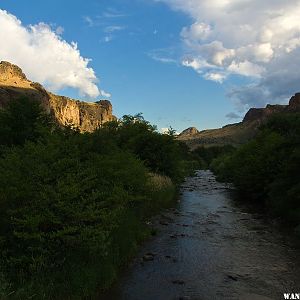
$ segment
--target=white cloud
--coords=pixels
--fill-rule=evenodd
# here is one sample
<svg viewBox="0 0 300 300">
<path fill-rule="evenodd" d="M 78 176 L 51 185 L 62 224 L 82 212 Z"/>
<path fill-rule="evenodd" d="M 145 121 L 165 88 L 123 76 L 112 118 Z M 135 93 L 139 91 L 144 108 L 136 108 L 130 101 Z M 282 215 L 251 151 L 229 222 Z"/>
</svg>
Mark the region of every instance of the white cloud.
<svg viewBox="0 0 300 300">
<path fill-rule="evenodd" d="M 188 41 L 189 40 L 197 41 L 201 41 L 207 39 L 211 33 L 211 29 L 210 25 L 206 24 L 202 22 L 196 22 L 189 27 L 184 27 L 181 32 L 181 36 Z"/>
<path fill-rule="evenodd" d="M 276 59 L 271 61 L 268 65 L 267 70 L 264 75 L 259 81 L 243 86 L 233 88 L 228 94 L 236 103 L 240 111 L 242 111 L 250 107 L 257 106 L 263 107 L 267 103 L 286 103 L 292 95 L 299 91 L 300 74 L 299 73 L 299 63 L 298 65 L 300 54 L 300 48 L 298 47 L 287 55 L 283 55 Z"/>
<path fill-rule="evenodd" d="M 229 72 L 241 75 L 252 77 L 261 77 L 261 75 L 265 70 L 264 68 L 258 65 L 248 61 L 245 61 L 237 63 L 236 61 L 233 61 L 228 67 L 227 69 Z"/>
<path fill-rule="evenodd" d="M 156 61 L 157 61 L 168 64 L 174 63 L 178 63 L 177 62 L 175 59 L 167 57 L 160 56 L 157 54 L 153 52 L 149 52 L 148 55 L 150 58 Z"/>
<path fill-rule="evenodd" d="M 300 0 L 292 0 L 286 1 L 278 0 L 159 0 L 154 1 L 167 3 L 171 8 L 184 12 L 191 17 L 191 24 L 182 28 L 181 37 L 184 43 L 186 53 L 182 65 L 193 68 L 205 78 L 210 80 L 216 78 L 220 83 L 225 79 L 216 74 L 225 74 L 228 78 L 232 73 L 247 77 L 251 83 L 247 86 L 239 88 L 240 93 L 242 89 L 247 94 L 245 98 L 250 99 L 251 90 L 254 98 L 259 95 L 260 100 L 254 100 L 249 102 L 242 101 L 238 103 L 245 106 L 249 103 L 259 105 L 263 104 L 281 96 L 294 93 L 296 81 L 300 82 L 300 72 L 295 73 L 294 67 L 299 61 L 298 51 L 300 47 Z M 284 93 L 279 91 L 278 86 L 283 89 Z M 277 79 L 277 85 L 271 80 Z M 239 94 L 239 100 L 243 94 Z M 272 99 L 265 98 L 270 96 Z"/>
<path fill-rule="evenodd" d="M 164 134 L 168 134 L 169 132 L 169 128 L 161 128 L 161 133 Z"/>
<path fill-rule="evenodd" d="M 108 43 L 115 39 L 116 37 L 115 33 L 116 33 L 125 29 L 126 28 L 125 26 L 115 25 L 110 25 L 103 28 L 103 31 L 106 35 L 99 41 L 103 42 Z"/>
<path fill-rule="evenodd" d="M 111 94 L 107 92 L 106 92 L 103 90 L 102 89 L 100 93 L 102 94 L 100 95 L 106 98 L 111 98 Z"/>
<path fill-rule="evenodd" d="M 223 82 L 227 76 L 225 76 L 227 75 L 223 73 L 209 72 L 211 73 L 206 73 L 204 76 L 205 79 L 221 83 L 223 83 Z"/>
<path fill-rule="evenodd" d="M 125 26 L 114 25 L 110 25 L 110 26 L 105 27 L 103 31 L 106 33 L 112 33 L 116 31 L 121 31 L 125 29 Z"/>
<path fill-rule="evenodd" d="M 0 9 L 0 40 L 2 41 L 0 49 L 0 60 L 5 60 L 20 66 L 27 75 L 29 79 L 45 84 L 48 88 L 54 91 L 67 87 L 78 89 L 81 94 L 91 97 L 96 97 L 101 94 L 96 84 L 97 80 L 94 70 L 88 66 L 90 60 L 82 57 L 75 42 L 69 43 L 62 39 L 60 35 L 63 33 L 63 28 L 59 27 L 54 30 L 48 25 L 43 23 L 28 26 L 24 26 L 19 19 L 6 11 Z"/>
<path fill-rule="evenodd" d="M 206 61 L 211 64 L 215 66 L 221 67 L 221 66 L 225 65 L 226 61 L 227 61 L 235 57 L 235 50 L 233 49 L 228 49 L 224 47 L 222 42 L 218 41 L 213 41 L 213 42 L 202 45 L 197 47 L 196 50 L 200 52 L 203 57 L 205 57 Z"/>
<path fill-rule="evenodd" d="M 164 57 L 160 57 L 155 55 L 149 55 L 152 59 L 160 62 L 168 64 L 172 63 L 176 63 L 177 61 L 171 58 Z"/>
<path fill-rule="evenodd" d="M 122 18 L 128 17 L 129 15 L 123 13 L 116 10 L 112 8 L 109 8 L 105 11 L 101 13 L 103 14 L 92 16 L 83 16 L 83 21 L 90 27 L 96 27 L 105 25 L 108 22 L 114 21 L 119 19 Z"/>
<path fill-rule="evenodd" d="M 94 20 L 89 16 L 84 16 L 83 19 L 85 22 L 86 23 L 87 23 L 89 27 L 93 27 L 95 24 Z"/>
<path fill-rule="evenodd" d="M 113 8 L 108 8 L 107 11 L 103 12 L 102 15 L 98 16 L 98 18 L 102 18 L 113 19 L 119 18 L 128 17 L 128 15 L 121 12 Z"/>
<path fill-rule="evenodd" d="M 201 74 L 202 72 L 203 74 L 203 70 L 207 68 L 213 68 L 213 66 L 206 61 L 200 58 L 189 58 L 191 57 L 182 60 L 182 65 L 184 66 L 193 68 L 196 71 Z"/>
<path fill-rule="evenodd" d="M 62 26 L 58 26 L 55 31 L 58 35 L 62 35 L 64 32 L 64 28 Z"/>
<path fill-rule="evenodd" d="M 158 49 L 154 49 L 148 52 L 147 55 L 152 59 L 159 62 L 169 64 L 178 64 L 178 60 L 174 58 L 175 52 L 174 54 L 174 49 L 170 48 L 162 48 Z"/>
<path fill-rule="evenodd" d="M 171 126 L 168 128 L 161 128 L 160 131 L 162 134 L 170 134 L 170 132 Z M 179 135 L 179 132 L 175 131 L 174 134 L 175 135 Z"/>
</svg>

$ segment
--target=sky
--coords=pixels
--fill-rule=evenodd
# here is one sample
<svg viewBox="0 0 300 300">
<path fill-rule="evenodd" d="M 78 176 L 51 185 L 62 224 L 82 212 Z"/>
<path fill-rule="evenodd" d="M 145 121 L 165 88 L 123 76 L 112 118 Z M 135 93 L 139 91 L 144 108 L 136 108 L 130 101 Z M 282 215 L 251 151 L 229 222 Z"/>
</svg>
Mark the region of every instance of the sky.
<svg viewBox="0 0 300 300">
<path fill-rule="evenodd" d="M 108 0 L 22 1 L 0 0 L 0 60 L 10 61 L 21 67 L 29 79 L 41 83 L 48 89 L 59 94 L 88 101 L 96 101 L 100 99 L 111 99 L 115 115 L 120 116 L 143 112 L 144 117 L 160 129 L 171 126 L 178 131 L 194 126 L 200 130 L 219 127 L 242 120 L 244 113 L 251 107 L 263 107 L 268 103 L 285 104 L 292 95 L 300 90 L 300 74 L 299 70 L 300 56 L 300 0 Z"/>
</svg>

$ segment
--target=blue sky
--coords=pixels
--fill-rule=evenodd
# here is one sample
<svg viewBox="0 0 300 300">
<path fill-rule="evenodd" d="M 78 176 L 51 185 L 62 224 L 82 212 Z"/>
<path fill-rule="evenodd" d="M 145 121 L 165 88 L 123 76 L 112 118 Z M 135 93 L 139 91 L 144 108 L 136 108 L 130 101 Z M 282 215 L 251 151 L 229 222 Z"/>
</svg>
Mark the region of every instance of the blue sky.
<svg viewBox="0 0 300 300">
<path fill-rule="evenodd" d="M 275 74 L 281 63 L 287 65 L 286 61 L 298 50 L 297 38 L 300 30 L 290 37 L 289 46 L 293 40 L 296 46 L 275 61 L 276 46 L 276 40 L 266 41 L 272 23 L 262 24 L 267 28 L 258 39 L 247 44 L 241 32 L 228 28 L 234 32 L 232 36 L 222 27 L 224 16 L 206 12 L 205 1 L 191 0 L 188 5 L 184 0 L 124 0 L 96 1 L 90 0 L 80 1 L 28 1 L 1 1 L 0 9 L 7 11 L 3 17 L 2 31 L 5 35 L 4 25 L 9 28 L 13 16 L 23 23 L 17 26 L 27 29 L 34 38 L 28 42 L 30 48 L 32 43 L 38 44 L 38 61 L 40 52 L 44 52 L 41 62 L 31 63 L 35 59 L 12 51 L 0 51 L 0 60 L 9 60 L 20 65 L 28 75 L 61 94 L 90 101 L 105 97 L 97 94 L 94 75 L 99 80 L 96 84 L 104 95 L 110 92 L 115 114 L 119 117 L 125 114 L 143 113 L 145 118 L 161 128 L 171 126 L 179 131 L 194 125 L 199 129 L 213 128 L 241 120 L 240 118 L 230 119 L 226 116 L 242 115 L 245 110 L 251 106 L 262 106 L 269 102 L 284 102 L 290 94 L 297 91 L 296 79 L 287 80 L 285 91 L 281 94 L 265 75 L 271 71 Z M 55 76 L 61 69 L 59 63 L 67 57 L 69 52 L 74 59 L 66 62 L 63 67 L 68 70 L 68 64 L 77 65 L 71 68 L 73 79 L 60 84 Z M 41 37 L 36 32 L 48 35 L 52 33 L 66 42 L 61 51 L 67 52 L 60 56 L 60 52 L 55 56 L 49 53 L 52 46 L 59 52 L 60 47 L 54 36 L 41 43 Z M 211 10 L 220 10 L 220 2 L 242 2 L 226 0 L 219 1 L 211 0 Z M 75 57 L 74 51 L 66 46 L 76 41 L 80 57 Z M 233 25 L 241 23 L 244 16 L 234 14 Z M 265 14 L 283 8 L 273 7 L 270 0 Z M 292 25 L 293 17 L 286 6 L 288 20 Z M 248 23 L 255 29 L 262 21 L 258 18 L 257 22 Z M 11 31 L 17 37 L 9 43 L 13 45 L 19 40 L 16 31 Z M 42 74 L 50 70 L 53 74 L 45 79 Z M 85 65 L 80 58 L 92 59 Z M 253 5 L 248 7 L 249 11 L 256 9 L 254 0 Z M 47 24 L 48 28 L 40 28 L 39 23 Z M 47 46 L 48 40 L 53 40 L 51 47 Z M 27 26 L 31 25 L 36 26 L 35 31 Z M 88 95 L 97 96 L 91 99 Z M 18 48 L 22 51 L 22 43 Z M 287 72 L 293 71 L 291 66 Z"/>
</svg>

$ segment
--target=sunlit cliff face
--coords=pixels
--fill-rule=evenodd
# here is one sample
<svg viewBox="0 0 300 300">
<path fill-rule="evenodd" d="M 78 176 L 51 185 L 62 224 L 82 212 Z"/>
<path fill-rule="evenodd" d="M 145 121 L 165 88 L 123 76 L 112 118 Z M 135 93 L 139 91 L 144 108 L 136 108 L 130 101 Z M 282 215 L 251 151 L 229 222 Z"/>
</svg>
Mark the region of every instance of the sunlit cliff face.
<svg viewBox="0 0 300 300">
<path fill-rule="evenodd" d="M 93 103 L 84 102 L 66 97 L 56 95 L 45 90 L 42 85 L 28 80 L 26 76 L 19 67 L 8 62 L 0 62 L 0 108 L 5 107 L 9 101 L 15 100 L 21 97 L 26 97 L 40 103 L 44 109 L 49 113 L 51 112 L 58 124 L 71 127 L 76 128 L 82 132 L 91 132 L 100 127 L 106 122 L 115 120 L 115 118 L 112 114 L 112 106 L 110 102 L 106 100 L 103 100 Z"/>
</svg>

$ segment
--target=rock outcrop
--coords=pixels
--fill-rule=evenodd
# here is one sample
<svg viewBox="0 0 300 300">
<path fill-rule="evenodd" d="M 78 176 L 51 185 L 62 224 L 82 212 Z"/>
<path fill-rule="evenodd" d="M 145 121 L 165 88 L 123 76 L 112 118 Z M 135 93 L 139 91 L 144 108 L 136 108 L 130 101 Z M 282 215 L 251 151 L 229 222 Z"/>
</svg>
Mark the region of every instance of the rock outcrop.
<svg viewBox="0 0 300 300">
<path fill-rule="evenodd" d="M 19 67 L 8 62 L 0 62 L 0 109 L 5 107 L 8 102 L 19 97 L 27 97 L 34 100 L 39 101 L 47 113 L 51 113 L 60 125 L 66 126 L 70 126 L 74 128 L 78 128 L 81 132 L 91 132 L 100 127 L 106 122 L 117 119 L 112 115 L 112 104 L 107 100 L 103 100 L 93 103 L 81 101 L 62 96 L 59 96 L 47 91 L 41 84 L 32 82 L 26 78 L 26 76 Z"/>
<path fill-rule="evenodd" d="M 284 105 L 267 105 L 266 108 L 251 108 L 246 114 L 243 120 L 243 122 L 248 122 L 257 121 L 261 122 L 265 120 L 275 113 L 279 113 L 284 111 L 285 107 Z"/>
<path fill-rule="evenodd" d="M 190 127 L 186 129 L 179 134 L 179 137 L 189 137 L 199 133 L 198 129 L 195 127 Z"/>
<path fill-rule="evenodd" d="M 256 121 L 260 123 L 264 122 L 266 120 L 271 116 L 274 114 L 279 113 L 285 113 L 300 112 L 300 93 L 296 93 L 290 100 L 288 105 L 272 105 L 268 104 L 265 108 L 251 108 L 246 114 L 243 120 L 243 122 L 251 122 Z"/>
<path fill-rule="evenodd" d="M 289 104 L 287 107 L 287 111 L 290 112 L 300 112 L 300 93 L 297 93 L 290 99 Z"/>
<path fill-rule="evenodd" d="M 201 131 L 197 131 L 192 128 L 189 128 L 183 131 L 178 137 L 179 140 L 183 141 L 192 149 L 202 146 L 219 146 L 231 144 L 232 145 L 237 146 L 246 142 L 250 139 L 254 137 L 258 130 L 259 126 L 269 119 L 273 115 L 277 113 L 289 113 L 300 112 L 300 93 L 296 93 L 290 100 L 288 105 L 272 105 L 268 104 L 265 108 L 251 108 L 246 114 L 242 122 L 234 124 L 227 125 L 221 128 Z"/>
</svg>

